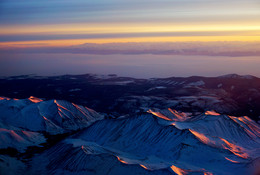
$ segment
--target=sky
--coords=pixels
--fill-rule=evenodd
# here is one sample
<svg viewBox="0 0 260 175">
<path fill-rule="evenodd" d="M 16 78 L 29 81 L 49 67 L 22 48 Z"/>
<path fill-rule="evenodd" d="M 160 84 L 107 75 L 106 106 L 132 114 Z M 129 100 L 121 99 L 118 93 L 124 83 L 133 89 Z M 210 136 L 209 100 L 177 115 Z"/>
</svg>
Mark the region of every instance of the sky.
<svg viewBox="0 0 260 175">
<path fill-rule="evenodd" d="M 113 71 L 119 74 L 140 77 L 145 74 L 149 76 L 166 76 L 165 68 L 161 62 L 171 66 L 179 65 L 177 70 L 168 71 L 167 75 L 202 75 L 207 76 L 228 73 L 252 74 L 260 77 L 260 71 L 254 70 L 249 66 L 246 70 L 241 68 L 233 70 L 237 61 L 229 62 L 225 70 L 217 69 L 214 64 L 222 64 L 227 60 L 248 60 L 248 64 L 255 64 L 260 58 L 260 0 L 132 0 L 54 0 L 50 1 L 34 0 L 0 0 L 0 75 L 14 75 L 32 73 L 49 75 L 58 74 L 93 73 L 109 73 Z M 39 72 L 33 66 L 38 65 L 44 60 L 50 64 L 56 65 L 59 56 L 59 70 L 42 66 Z M 144 57 L 149 57 L 149 61 L 158 66 L 157 74 L 152 71 L 154 67 L 142 61 Z M 129 72 L 139 72 L 121 67 L 130 66 L 132 70 L 142 67 L 144 71 L 134 74 Z M 191 59 L 202 63 L 197 70 L 191 68 L 194 63 Z M 206 71 L 201 71 L 202 65 L 212 68 Z M 85 65 L 87 69 L 77 64 L 78 60 L 84 59 L 81 65 Z M 107 62 L 112 65 L 118 65 L 110 69 Z M 199 61 L 199 56 L 203 57 L 204 62 Z M 60 59 L 65 57 L 70 60 Z M 126 58 L 131 60 L 129 64 Z M 24 68 L 19 67 L 23 63 Z M 101 57 L 104 61 L 100 61 Z"/>
</svg>

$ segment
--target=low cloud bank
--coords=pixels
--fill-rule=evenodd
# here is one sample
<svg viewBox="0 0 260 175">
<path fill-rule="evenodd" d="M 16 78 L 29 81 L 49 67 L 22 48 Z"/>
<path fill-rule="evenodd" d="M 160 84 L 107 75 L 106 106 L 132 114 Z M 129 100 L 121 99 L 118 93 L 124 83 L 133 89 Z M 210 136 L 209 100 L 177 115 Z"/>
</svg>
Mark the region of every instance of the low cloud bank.
<svg viewBox="0 0 260 175">
<path fill-rule="evenodd" d="M 5 53 L 63 53 L 86 54 L 106 55 L 119 54 L 143 54 L 166 55 L 194 55 L 217 56 L 229 56 L 233 57 L 246 56 L 260 56 L 260 42 L 165 42 L 161 43 L 145 42 L 131 42 L 127 43 L 107 43 L 103 44 L 87 43 L 86 44 L 69 46 L 62 47 L 44 46 L 36 47 L 32 45 L 14 45 L 10 47 L 4 47 L 0 48 L 0 52 Z"/>
</svg>

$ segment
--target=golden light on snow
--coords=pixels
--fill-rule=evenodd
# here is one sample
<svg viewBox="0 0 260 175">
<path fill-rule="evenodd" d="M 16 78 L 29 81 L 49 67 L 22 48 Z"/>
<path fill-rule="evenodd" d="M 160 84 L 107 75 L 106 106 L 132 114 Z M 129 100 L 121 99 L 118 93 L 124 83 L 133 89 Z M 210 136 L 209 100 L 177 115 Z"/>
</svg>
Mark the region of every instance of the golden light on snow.
<svg viewBox="0 0 260 175">
<path fill-rule="evenodd" d="M 121 157 L 116 156 L 117 158 L 121 163 L 128 164 L 128 163 L 120 158 Z"/>
<path fill-rule="evenodd" d="M 250 156 L 245 152 L 244 148 L 241 147 L 232 143 L 228 142 L 226 139 L 220 138 L 225 144 L 223 144 L 223 146 L 224 148 L 229 150 L 234 154 L 242 158 L 246 159 Z"/>
<path fill-rule="evenodd" d="M 185 175 L 189 173 L 184 170 L 173 165 L 170 167 L 177 175 Z"/>
</svg>

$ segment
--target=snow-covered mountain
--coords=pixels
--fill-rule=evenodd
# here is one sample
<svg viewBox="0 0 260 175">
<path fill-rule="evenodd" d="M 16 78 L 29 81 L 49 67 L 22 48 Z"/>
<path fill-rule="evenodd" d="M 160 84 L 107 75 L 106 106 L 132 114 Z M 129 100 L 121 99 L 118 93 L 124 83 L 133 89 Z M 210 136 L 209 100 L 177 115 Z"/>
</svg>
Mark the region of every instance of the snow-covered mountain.
<svg viewBox="0 0 260 175">
<path fill-rule="evenodd" d="M 49 135 L 55 135 L 60 134 L 69 133 L 76 130 L 82 129 L 90 125 L 97 120 L 100 120 L 104 118 L 104 116 L 99 114 L 93 110 L 82 106 L 67 102 L 68 101 L 54 100 L 44 101 L 35 97 L 31 97 L 27 99 L 13 99 L 2 97 L 0 97 L 0 149 L 5 149 L 12 148 L 16 150 L 21 153 L 24 153 L 28 148 L 33 146 L 42 147 L 41 143 L 46 143 Z"/>
<path fill-rule="evenodd" d="M 116 119 L 108 119 L 97 122 L 93 125 L 79 133 L 68 138 L 33 159 L 34 173 L 47 174 L 133 174 L 176 174 L 180 175 L 189 174 L 196 174 L 243 175 L 253 173 L 256 169 L 259 162 L 260 152 L 260 128 L 258 124 L 246 117 L 235 117 L 218 114 L 210 111 L 194 118 L 185 114 L 170 109 L 169 112 L 157 112 L 150 110 L 153 115 L 145 115 Z"/>
<path fill-rule="evenodd" d="M 260 125 L 246 116 L 238 117 L 221 114 L 213 111 L 209 111 L 196 115 L 186 112 L 179 112 L 170 108 L 163 109 L 154 108 L 148 109 L 146 114 L 131 114 L 117 118 L 105 117 L 88 108 L 65 101 L 59 100 L 50 100 L 46 101 L 33 97 L 26 99 L 13 99 L 1 97 L 0 104 L 0 140 L 0 174 L 86 174 L 101 175 L 105 174 L 112 175 L 127 174 L 131 175 L 140 174 L 151 174 L 158 175 L 171 174 L 184 175 L 188 174 L 219 175 L 255 175 L 259 173 L 260 159 Z M 62 135 L 62 138 L 56 141 L 48 137 L 58 138 L 63 133 L 72 133 L 68 135 Z M 42 147 L 40 151 L 34 152 L 33 146 Z M 18 153 L 13 155 L 9 148 L 16 149 Z"/>
<path fill-rule="evenodd" d="M 46 132 L 53 135 L 60 134 L 76 130 L 81 129 L 88 126 L 97 120 L 103 119 L 103 116 L 99 114 L 93 110 L 76 104 L 61 100 L 52 100 L 44 101 L 35 97 L 31 97 L 27 99 L 20 99 L 22 100 L 0 97 L 0 112 L 1 110 L 0 119 L 0 123 L 5 123 L 12 126 L 21 128 L 26 130 L 40 132 Z"/>
</svg>

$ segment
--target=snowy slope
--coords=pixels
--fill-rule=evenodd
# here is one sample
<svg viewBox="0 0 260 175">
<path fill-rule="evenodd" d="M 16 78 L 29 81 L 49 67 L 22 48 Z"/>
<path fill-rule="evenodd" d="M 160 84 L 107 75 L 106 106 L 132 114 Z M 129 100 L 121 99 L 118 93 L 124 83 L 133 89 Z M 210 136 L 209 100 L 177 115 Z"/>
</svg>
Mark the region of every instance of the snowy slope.
<svg viewBox="0 0 260 175">
<path fill-rule="evenodd" d="M 0 97 L 0 112 L 1 110 L 0 119 L 0 123 L 6 123 L 11 126 L 17 127 L 26 130 L 31 131 L 42 132 L 46 132 L 50 134 L 59 134 L 69 132 L 75 130 L 81 129 L 88 126 L 97 120 L 103 119 L 103 116 L 99 114 L 93 110 L 88 108 L 61 100 L 55 100 L 43 101 L 34 97 L 30 97 L 29 99 L 23 99 L 19 100 Z"/>
<path fill-rule="evenodd" d="M 36 146 L 46 141 L 42 134 L 46 132 L 54 135 L 82 129 L 73 135 L 66 138 L 55 145 L 34 156 L 24 164 L 22 160 L 5 155 L 0 155 L 0 173 L 21 174 L 62 174 L 92 174 L 125 175 L 146 174 L 160 175 L 173 174 L 184 175 L 188 174 L 219 175 L 250 175 L 260 166 L 260 125 L 247 117 L 237 117 L 219 114 L 213 111 L 208 111 L 199 115 L 194 116 L 190 113 L 179 112 L 170 108 L 165 110 L 153 109 L 148 110 L 148 114 L 144 114 L 136 116 L 122 117 L 115 119 L 106 119 L 101 115 L 90 109 L 66 101 L 54 100 L 45 101 L 33 97 L 21 100 L 5 98 L 0 99 L 0 150 L 9 147 L 15 148 L 20 152 L 24 152 L 28 146 Z"/>
<path fill-rule="evenodd" d="M 46 143 L 48 138 L 49 137 L 45 135 L 54 135 L 66 133 L 76 130 L 85 128 L 97 120 L 103 119 L 103 116 L 94 111 L 94 110 L 65 101 L 53 100 L 48 101 L 44 101 L 35 97 L 31 97 L 27 99 L 21 99 L 21 100 L 2 97 L 0 99 L 0 151 L 5 154 L 9 154 L 10 150 L 8 151 L 9 148 L 13 148 L 20 153 L 30 152 L 29 148 L 33 146 L 42 147 L 41 143 Z"/>
<path fill-rule="evenodd" d="M 46 142 L 46 141 L 45 137 L 41 134 L 36 132 L 25 131 L 21 130 L 10 130 L 2 128 L 0 128 L 0 149 L 14 148 L 20 152 L 24 152 L 28 146 L 39 146 L 39 144 Z"/>
<path fill-rule="evenodd" d="M 217 113 L 212 111 L 208 111 L 196 117 L 188 117 L 182 113 L 168 109 L 169 110 L 155 111 L 149 110 L 149 112 L 158 117 L 160 121 L 159 122 L 164 125 L 172 125 L 181 130 L 185 130 L 187 129 L 203 143 L 211 146 L 219 148 L 223 148 L 229 150 L 238 157 L 249 159 L 255 159 L 260 157 L 260 126 L 249 118 L 245 116 L 241 117 L 237 117 L 225 115 L 221 115 Z"/>
<path fill-rule="evenodd" d="M 148 174 L 205 174 L 242 175 L 250 173 L 257 166 L 256 161 L 259 156 L 259 137 L 255 134 L 254 140 L 252 135 L 247 135 L 247 131 L 242 132 L 240 136 L 241 129 L 237 122 L 232 119 L 222 119 L 220 115 L 212 112 L 206 118 L 204 114 L 193 120 L 184 114 L 178 114 L 174 111 L 178 117 L 167 120 L 160 118 L 159 119 L 150 115 L 145 115 L 120 119 L 103 120 L 98 122 L 72 137 L 65 140 L 54 147 L 48 150 L 33 160 L 34 173 L 59 174 L 121 174 Z M 220 117 L 219 127 L 214 129 L 216 121 L 215 116 Z M 255 128 L 249 132 L 256 132 L 259 126 L 253 122 Z M 206 132 L 210 133 L 215 130 L 208 138 Z M 214 143 L 217 139 L 220 143 Z M 203 122 L 208 123 L 205 126 Z M 203 126 L 201 130 L 197 129 Z M 240 145 L 234 145 L 238 142 Z M 223 136 L 226 132 L 226 137 Z M 41 167 L 36 165 L 42 165 Z M 227 128 L 228 123 L 230 124 Z"/>
</svg>

